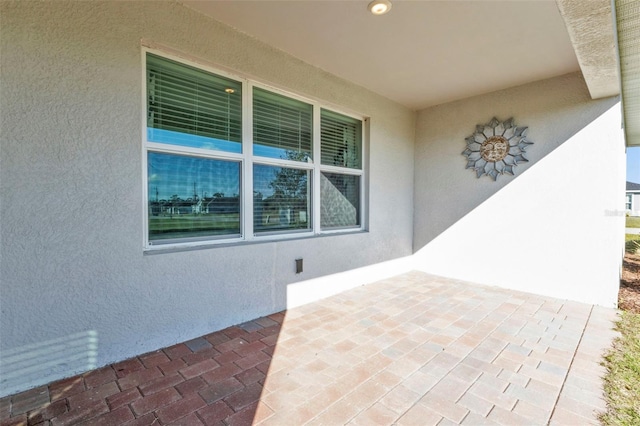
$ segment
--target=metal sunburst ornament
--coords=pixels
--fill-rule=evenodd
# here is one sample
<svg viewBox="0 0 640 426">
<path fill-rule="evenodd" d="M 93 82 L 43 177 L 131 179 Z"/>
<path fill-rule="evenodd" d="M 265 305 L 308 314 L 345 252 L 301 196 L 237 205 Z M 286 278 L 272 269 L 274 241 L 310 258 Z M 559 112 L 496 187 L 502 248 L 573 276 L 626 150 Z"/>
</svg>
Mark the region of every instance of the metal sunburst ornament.
<svg viewBox="0 0 640 426">
<path fill-rule="evenodd" d="M 477 179 L 486 174 L 496 181 L 498 175 L 509 174 L 514 176 L 514 168 L 518 163 L 529 162 L 525 155 L 526 148 L 534 143 L 526 139 L 526 132 L 529 127 L 516 127 L 512 117 L 501 123 L 495 116 L 490 122 L 484 125 L 477 125 L 474 133 L 465 139 L 467 143 L 467 147 L 463 153 L 467 158 L 467 169 L 471 168 L 476 171 Z"/>
</svg>

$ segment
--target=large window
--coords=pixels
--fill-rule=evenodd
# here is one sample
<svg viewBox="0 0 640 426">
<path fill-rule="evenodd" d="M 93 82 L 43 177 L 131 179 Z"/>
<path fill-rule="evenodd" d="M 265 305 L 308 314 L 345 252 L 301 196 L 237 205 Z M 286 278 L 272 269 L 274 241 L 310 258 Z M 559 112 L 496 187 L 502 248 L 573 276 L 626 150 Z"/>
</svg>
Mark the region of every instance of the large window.
<svg viewBox="0 0 640 426">
<path fill-rule="evenodd" d="M 363 229 L 363 178 L 363 119 L 329 109 L 318 103 L 246 80 L 185 63 L 151 52 L 146 52 L 146 136 L 144 140 L 147 214 L 145 245 L 150 248 L 168 245 L 288 238 L 296 236 Z"/>
</svg>

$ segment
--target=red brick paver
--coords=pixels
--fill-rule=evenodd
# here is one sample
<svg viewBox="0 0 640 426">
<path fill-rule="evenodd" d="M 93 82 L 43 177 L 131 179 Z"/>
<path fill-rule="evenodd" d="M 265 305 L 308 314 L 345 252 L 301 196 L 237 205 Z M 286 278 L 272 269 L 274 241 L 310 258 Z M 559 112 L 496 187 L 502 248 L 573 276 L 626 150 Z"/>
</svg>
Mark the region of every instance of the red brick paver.
<svg viewBox="0 0 640 426">
<path fill-rule="evenodd" d="M 311 304 L 261 318 L 73 377 L 0 399 L 0 426 L 21 425 L 250 425 L 347 424 L 352 425 L 541 424 L 597 424 L 597 412 L 603 411 L 601 354 L 615 335 L 611 328 L 617 311 L 517 292 L 486 287 L 414 272 L 349 291 Z"/>
</svg>

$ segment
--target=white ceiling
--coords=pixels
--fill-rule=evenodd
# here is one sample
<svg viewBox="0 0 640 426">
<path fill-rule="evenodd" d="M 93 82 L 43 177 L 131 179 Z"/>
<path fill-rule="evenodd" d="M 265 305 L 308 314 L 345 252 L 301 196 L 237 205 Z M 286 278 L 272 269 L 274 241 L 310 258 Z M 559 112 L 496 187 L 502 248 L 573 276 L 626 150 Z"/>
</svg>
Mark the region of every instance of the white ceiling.
<svg viewBox="0 0 640 426">
<path fill-rule="evenodd" d="M 418 110 L 426 107 L 576 71 L 580 68 L 562 17 L 554 0 L 525 1 L 521 0 L 498 1 L 478 0 L 421 1 L 393 0 L 393 9 L 387 15 L 375 16 L 367 11 L 368 0 L 227 1 L 183 0 L 183 4 L 284 51 L 306 62 L 371 90 L 408 107 Z"/>
</svg>

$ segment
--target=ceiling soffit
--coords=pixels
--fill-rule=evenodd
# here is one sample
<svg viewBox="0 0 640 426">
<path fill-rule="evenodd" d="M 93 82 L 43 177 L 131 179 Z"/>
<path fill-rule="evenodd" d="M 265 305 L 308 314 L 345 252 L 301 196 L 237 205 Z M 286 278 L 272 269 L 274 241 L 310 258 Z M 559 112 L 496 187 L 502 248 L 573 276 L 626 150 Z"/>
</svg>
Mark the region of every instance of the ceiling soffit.
<svg viewBox="0 0 640 426">
<path fill-rule="evenodd" d="M 618 71 L 611 4 L 610 0 L 557 0 L 558 7 L 564 20 L 582 72 L 588 87 L 591 97 L 595 99 L 618 95 L 619 91 Z"/>
<path fill-rule="evenodd" d="M 415 110 L 573 72 L 580 70 L 565 24 L 554 0 L 520 1 L 410 1 L 394 0 L 392 11 L 382 16 L 374 16 L 367 10 L 368 0 L 338 1 L 315 0 L 281 1 L 210 1 L 182 0 L 183 4 L 317 67 Z"/>
<path fill-rule="evenodd" d="M 634 0 L 615 0 L 618 48 L 619 52 L 622 99 L 626 140 L 628 146 L 640 147 L 640 1 Z"/>
</svg>

